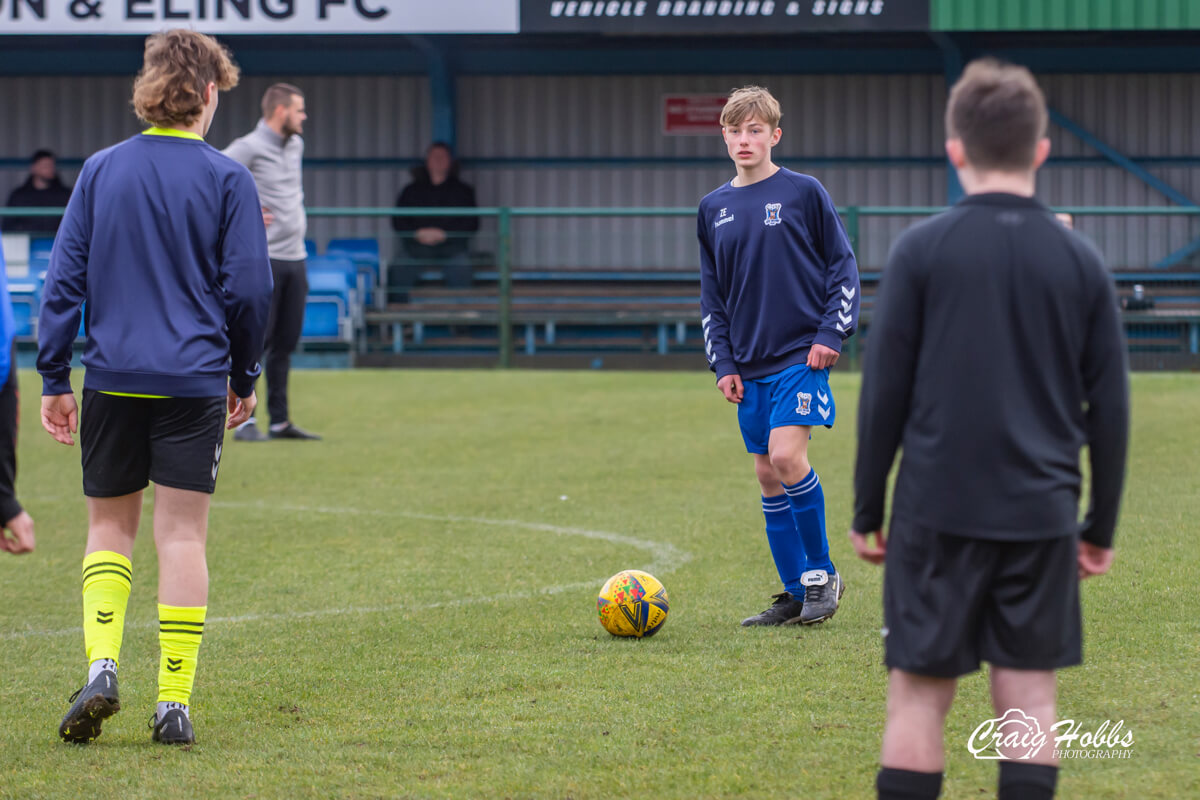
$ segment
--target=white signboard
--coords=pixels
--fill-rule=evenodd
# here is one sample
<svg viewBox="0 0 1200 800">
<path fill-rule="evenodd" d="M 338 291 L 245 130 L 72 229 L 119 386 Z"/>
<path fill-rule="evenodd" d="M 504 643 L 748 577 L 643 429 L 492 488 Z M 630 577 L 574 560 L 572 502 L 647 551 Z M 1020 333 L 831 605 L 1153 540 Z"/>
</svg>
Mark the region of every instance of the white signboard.
<svg viewBox="0 0 1200 800">
<path fill-rule="evenodd" d="M 212 34 L 401 34 L 424 33 L 517 33 L 520 0 L 0 0 L 0 34 L 41 35 L 144 35 L 180 26 Z"/>
</svg>

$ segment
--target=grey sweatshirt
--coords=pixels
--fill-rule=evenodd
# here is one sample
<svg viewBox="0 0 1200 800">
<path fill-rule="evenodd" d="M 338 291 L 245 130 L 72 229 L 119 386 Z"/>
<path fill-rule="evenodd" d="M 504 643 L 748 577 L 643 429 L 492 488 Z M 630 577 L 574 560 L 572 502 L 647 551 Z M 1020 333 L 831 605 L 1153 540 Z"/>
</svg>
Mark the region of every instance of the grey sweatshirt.
<svg viewBox="0 0 1200 800">
<path fill-rule="evenodd" d="M 253 131 L 231 143 L 223 152 L 249 169 L 255 181 L 262 205 L 275 217 L 266 230 L 270 259 L 300 261 L 307 257 L 304 242 L 307 226 L 301 172 L 304 145 L 301 136 L 293 135 L 285 139 L 260 120 Z"/>
</svg>

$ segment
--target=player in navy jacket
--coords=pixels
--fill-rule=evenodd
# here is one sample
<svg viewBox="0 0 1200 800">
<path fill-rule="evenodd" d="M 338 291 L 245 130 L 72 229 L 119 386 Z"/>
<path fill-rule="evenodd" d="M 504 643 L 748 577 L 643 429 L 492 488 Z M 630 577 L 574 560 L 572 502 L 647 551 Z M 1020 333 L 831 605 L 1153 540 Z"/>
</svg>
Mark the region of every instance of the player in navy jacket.
<svg viewBox="0 0 1200 800">
<path fill-rule="evenodd" d="M 272 285 L 260 200 L 249 170 L 203 142 L 218 105 L 218 92 L 237 85 L 238 73 L 223 45 L 190 30 L 173 30 L 147 38 L 144 66 L 134 85 L 133 109 L 151 128 L 86 160 L 51 254 L 40 319 L 38 368 L 43 377 L 42 425 L 59 442 L 72 445 L 77 413 L 69 379 L 71 354 L 83 307 L 86 321 L 81 439 L 84 490 L 89 510 L 88 542 L 83 564 L 84 637 L 89 663 L 88 678 L 58 728 L 62 740 L 83 743 L 98 737 L 103 720 L 118 711 L 117 670 L 125 611 L 132 584 L 132 554 L 147 484 L 155 483 L 154 535 L 159 565 L 159 692 L 152 737 L 155 742 L 184 745 L 195 740 L 188 709 L 207 606 L 208 580 L 205 553 L 210 496 L 215 487 L 225 428 L 242 423 L 251 415 Z"/>
<path fill-rule="evenodd" d="M 857 265 L 847 236 L 829 195 L 817 180 L 774 165 L 770 153 L 781 137 L 779 104 L 765 88 L 748 87 L 732 92 L 721 117 L 724 140 L 737 170 L 736 178 L 704 197 L 699 206 L 698 229 L 701 257 L 701 310 L 707 357 L 725 399 L 738 405 L 739 424 L 747 450 L 754 456 L 769 544 L 784 588 L 767 610 L 743 621 L 742 625 L 814 624 L 835 614 L 844 585 L 829 556 L 823 495 L 818 476 L 808 462 L 807 447 L 813 425 L 833 426 L 837 412 L 828 381 L 828 369 L 837 361 L 843 340 L 856 330 L 860 297 Z"/>
</svg>

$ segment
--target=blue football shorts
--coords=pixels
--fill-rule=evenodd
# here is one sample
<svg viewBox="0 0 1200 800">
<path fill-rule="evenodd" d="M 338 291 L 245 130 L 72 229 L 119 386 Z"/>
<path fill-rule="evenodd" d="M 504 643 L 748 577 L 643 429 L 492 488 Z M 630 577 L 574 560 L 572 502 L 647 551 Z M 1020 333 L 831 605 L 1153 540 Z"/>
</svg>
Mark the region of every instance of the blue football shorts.
<svg viewBox="0 0 1200 800">
<path fill-rule="evenodd" d="M 829 369 L 813 370 L 803 363 L 762 379 L 754 380 L 743 380 L 744 396 L 738 407 L 739 425 L 748 453 L 767 454 L 770 431 L 776 428 L 790 426 L 819 426 L 832 427 L 836 417 L 836 406 L 828 383 Z"/>
</svg>

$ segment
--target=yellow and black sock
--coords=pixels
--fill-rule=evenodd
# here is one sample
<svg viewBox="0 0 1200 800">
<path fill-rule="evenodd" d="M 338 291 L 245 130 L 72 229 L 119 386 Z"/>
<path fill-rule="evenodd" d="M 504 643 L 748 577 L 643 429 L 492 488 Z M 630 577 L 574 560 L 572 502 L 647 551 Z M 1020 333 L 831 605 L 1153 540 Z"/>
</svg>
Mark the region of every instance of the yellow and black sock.
<svg viewBox="0 0 1200 800">
<path fill-rule="evenodd" d="M 195 678 L 199 650 L 203 633 L 206 607 L 179 607 L 160 604 L 159 609 L 161 654 L 160 659 L 158 702 L 188 705 Z"/>
<path fill-rule="evenodd" d="M 85 644 L 89 665 L 103 659 L 112 660 L 114 668 L 119 661 L 127 603 L 131 592 L 132 572 L 130 560 L 123 555 L 110 551 L 97 551 L 84 556 L 82 573 Z"/>
</svg>

